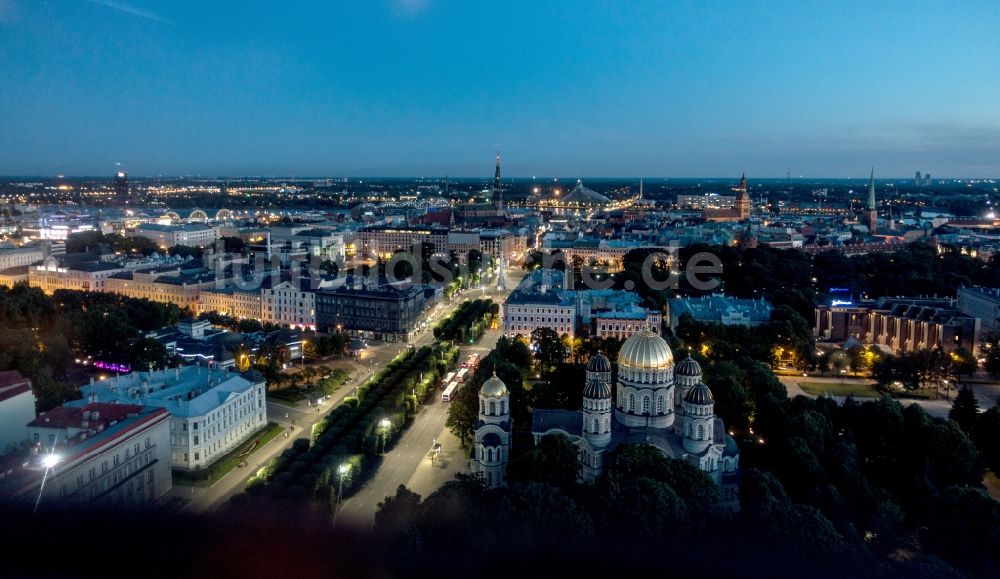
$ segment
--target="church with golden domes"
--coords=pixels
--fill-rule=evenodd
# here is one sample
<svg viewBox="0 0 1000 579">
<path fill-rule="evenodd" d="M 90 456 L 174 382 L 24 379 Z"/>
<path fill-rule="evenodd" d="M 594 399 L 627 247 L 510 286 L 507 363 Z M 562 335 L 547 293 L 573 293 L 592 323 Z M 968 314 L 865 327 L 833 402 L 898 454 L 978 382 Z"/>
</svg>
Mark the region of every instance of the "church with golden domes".
<svg viewBox="0 0 1000 579">
<path fill-rule="evenodd" d="M 581 411 L 535 409 L 531 431 L 537 444 L 544 435 L 563 434 L 578 447 L 582 478 L 590 480 L 602 473 L 607 454 L 622 444 L 650 444 L 669 458 L 687 460 L 710 476 L 720 488 L 722 504 L 736 507 L 740 453 L 736 442 L 726 431 L 722 419 L 715 416 L 713 394 L 703 382 L 700 365 L 690 357 L 675 364 L 672 352 L 666 340 L 646 328 L 633 335 L 622 345 L 618 358 L 617 382 L 612 387 L 612 365 L 602 353 L 592 356 L 588 362 Z M 489 456 L 505 459 L 509 446 L 509 413 L 498 415 L 490 414 L 492 407 L 497 412 L 510 412 L 505 397 L 506 389 L 498 379 L 490 378 L 480 393 L 481 427 L 476 430 L 477 454 L 473 461 L 473 472 L 490 472 Z M 506 439 L 496 427 L 497 422 L 506 425 Z M 495 453 L 487 452 L 487 444 L 497 444 Z M 493 485 L 503 483 L 494 478 Z M 483 404 L 494 401 L 493 406 Z"/>
</svg>

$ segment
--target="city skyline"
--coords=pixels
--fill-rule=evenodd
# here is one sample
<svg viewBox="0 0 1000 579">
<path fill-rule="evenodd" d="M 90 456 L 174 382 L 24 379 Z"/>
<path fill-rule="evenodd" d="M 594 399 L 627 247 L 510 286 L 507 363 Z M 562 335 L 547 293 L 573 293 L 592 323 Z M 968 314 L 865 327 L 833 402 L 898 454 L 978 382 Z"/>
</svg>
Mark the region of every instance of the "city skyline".
<svg viewBox="0 0 1000 579">
<path fill-rule="evenodd" d="M 579 177 L 716 178 L 743 173 L 762 177 L 861 178 L 873 163 L 882 178 L 909 178 L 918 170 L 942 178 L 979 178 L 1000 175 L 1000 115 L 993 106 L 997 16 L 987 2 L 965 2 L 959 11 L 945 4 L 866 6 L 858 2 L 805 8 L 790 4 L 633 4 L 628 9 L 610 4 L 480 6 L 434 0 L 387 1 L 333 6 L 313 5 L 295 14 L 276 6 L 244 8 L 225 1 L 204 8 L 191 3 L 83 1 L 51 5 L 10 0 L 0 3 L 0 52 L 8 64 L 0 74 L 7 89 L 0 96 L 0 175 L 111 175 L 119 162 L 134 176 L 181 175 L 355 176 L 360 177 L 489 176 L 494 147 L 502 148 L 505 178 L 559 175 Z"/>
</svg>

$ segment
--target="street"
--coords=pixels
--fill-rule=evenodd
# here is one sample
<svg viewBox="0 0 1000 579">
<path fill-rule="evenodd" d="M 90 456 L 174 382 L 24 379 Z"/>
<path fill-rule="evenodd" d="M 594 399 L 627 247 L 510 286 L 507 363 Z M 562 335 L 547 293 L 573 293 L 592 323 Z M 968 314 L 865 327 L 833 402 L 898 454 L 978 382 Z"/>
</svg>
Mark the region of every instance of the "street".
<svg viewBox="0 0 1000 579">
<path fill-rule="evenodd" d="M 417 475 L 413 483 L 428 494 L 453 477 L 456 472 L 467 472 L 468 466 L 457 439 L 443 427 L 447 416 L 447 405 L 437 397 L 419 412 L 413 423 L 385 459 L 375 476 L 351 501 L 345 501 L 342 515 L 371 525 L 377 505 L 387 494 L 394 494 L 399 484 L 408 484 Z M 350 377 L 319 409 L 302 401 L 297 404 L 281 403 L 271 400 L 267 401 L 268 420 L 290 429 L 288 437 L 280 435 L 249 456 L 248 462 L 253 467 L 233 470 L 209 487 L 175 485 L 169 496 L 186 501 L 183 510 L 187 512 L 211 512 L 244 489 L 248 480 L 258 469 L 287 448 L 298 438 L 309 437 L 313 425 L 349 396 L 354 394 L 357 387 L 406 348 L 406 343 L 372 343 L 359 362 L 351 359 L 311 362 L 347 369 Z M 434 320 L 409 343 L 418 348 L 434 343 L 433 325 L 455 310 L 466 299 L 491 298 L 502 302 L 511 289 L 499 294 L 496 290 L 471 289 L 431 310 Z M 478 344 L 462 348 L 461 360 L 474 351 L 484 354 L 492 350 L 500 336 L 500 330 L 487 330 Z M 508 272 L 509 288 L 513 288 L 526 275 L 520 270 Z M 442 451 L 432 466 L 429 453 L 435 439 L 442 444 Z"/>
<path fill-rule="evenodd" d="M 864 378 L 843 377 L 798 376 L 778 375 L 779 379 L 786 388 L 789 398 L 801 395 L 809 396 L 798 384 L 802 382 L 833 382 L 846 384 L 869 385 L 873 384 L 872 380 Z M 898 402 L 904 406 L 914 403 L 923 408 L 929 415 L 942 418 L 947 417 L 957 390 L 951 389 L 951 400 L 945 399 L 938 399 L 934 400 L 924 399 L 898 398 Z M 1000 393 L 1000 385 L 993 382 L 971 382 L 966 382 L 975 395 L 981 409 L 985 410 L 994 405 Z M 842 402 L 846 398 L 843 396 L 832 396 L 837 402 Z M 862 402 L 873 398 L 854 397 L 857 401 Z"/>
<path fill-rule="evenodd" d="M 403 484 L 424 498 L 459 473 L 468 472 L 469 467 L 466 449 L 461 448 L 458 440 L 445 426 L 448 404 L 443 402 L 438 397 L 423 407 L 408 430 L 385 456 L 373 478 L 357 493 L 342 503 L 339 518 L 358 526 L 369 526 L 373 524 L 378 504 L 387 496 L 394 495 L 399 485 Z M 461 348 L 461 361 L 474 352 L 484 356 L 494 348 L 501 335 L 501 329 L 491 329 L 486 331 L 478 343 Z M 495 290 L 486 293 L 486 297 L 490 297 L 501 303 L 526 274 L 522 270 L 507 273 L 508 289 L 498 294 Z M 432 461 L 432 448 L 435 442 L 441 445 L 441 452 Z M 472 290 L 469 297 L 473 299 L 480 297 L 478 291 Z"/>
</svg>

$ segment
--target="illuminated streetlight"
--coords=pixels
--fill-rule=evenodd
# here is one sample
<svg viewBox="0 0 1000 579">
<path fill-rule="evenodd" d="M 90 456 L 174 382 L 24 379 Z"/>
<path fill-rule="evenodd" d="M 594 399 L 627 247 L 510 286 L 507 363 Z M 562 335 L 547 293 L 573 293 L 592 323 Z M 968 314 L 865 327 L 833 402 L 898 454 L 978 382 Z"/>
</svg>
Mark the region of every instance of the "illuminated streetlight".
<svg viewBox="0 0 1000 579">
<path fill-rule="evenodd" d="M 37 512 L 41 501 L 45 484 L 49 473 L 60 461 L 61 457 L 53 452 L 51 452 L 42 458 L 41 463 L 45 468 L 45 471 L 40 486 L 39 491 L 33 511 Z"/>
<path fill-rule="evenodd" d="M 335 528 L 341 502 L 343 483 L 344 476 L 349 472 L 350 466 L 345 463 L 339 466 L 338 470 L 339 476 L 338 495 L 337 504 L 335 510 L 332 526 L 332 528 Z"/>
<path fill-rule="evenodd" d="M 385 449 L 385 444 L 388 433 L 392 425 L 391 421 L 387 418 L 383 418 L 378 424 L 380 431 L 380 437 L 381 447 L 380 454 L 384 453 Z"/>
</svg>

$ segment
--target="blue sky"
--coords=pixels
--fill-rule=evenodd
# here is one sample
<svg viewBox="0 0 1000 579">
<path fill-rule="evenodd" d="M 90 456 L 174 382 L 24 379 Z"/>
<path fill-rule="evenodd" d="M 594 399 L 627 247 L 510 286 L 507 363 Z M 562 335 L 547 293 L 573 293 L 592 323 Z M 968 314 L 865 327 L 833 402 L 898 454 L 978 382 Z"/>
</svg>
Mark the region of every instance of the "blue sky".
<svg viewBox="0 0 1000 579">
<path fill-rule="evenodd" d="M 873 163 L 879 176 L 911 176 L 916 169 L 939 176 L 997 177 L 1000 173 L 1000 16 L 994 2 L 767 2 L 603 1 L 356 0 L 276 2 L 113 0 L 0 0 L 0 175 L 103 175 L 120 162 L 134 175 L 284 175 L 489 176 L 496 144 L 502 149 L 505 173 L 514 176 L 645 176 L 682 177 L 747 175 L 765 177 L 792 175 L 843 177 L 865 175 Z"/>
</svg>

